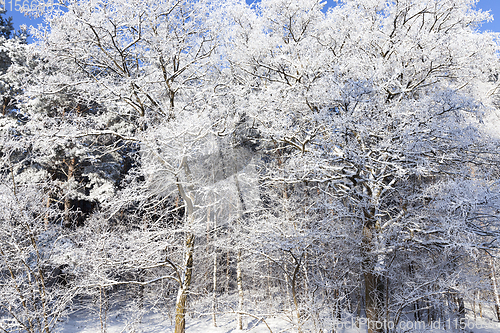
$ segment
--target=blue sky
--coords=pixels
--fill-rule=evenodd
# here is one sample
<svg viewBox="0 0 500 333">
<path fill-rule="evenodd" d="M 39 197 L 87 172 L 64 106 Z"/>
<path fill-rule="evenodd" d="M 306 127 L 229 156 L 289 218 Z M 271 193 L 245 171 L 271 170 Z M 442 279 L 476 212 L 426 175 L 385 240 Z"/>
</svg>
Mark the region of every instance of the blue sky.
<svg viewBox="0 0 500 333">
<path fill-rule="evenodd" d="M 498 0 L 480 0 L 478 4 L 477 3 L 477 8 L 479 8 L 485 11 L 490 11 L 494 18 L 493 22 L 483 24 L 482 29 L 483 31 L 487 30 L 491 31 L 500 32 L 500 1 Z"/>
<path fill-rule="evenodd" d="M 25 16 L 17 10 L 19 5 L 24 1 L 29 1 L 27 0 L 0 0 L 0 4 L 5 3 L 5 7 L 7 7 L 7 16 L 12 16 L 13 18 L 15 28 L 18 29 L 21 24 L 32 25 L 38 25 L 43 21 L 40 19 L 31 19 Z M 484 24 L 481 30 L 488 30 L 498 32 L 500 32 L 500 0 L 480 0 L 477 7 L 485 11 L 490 11 L 496 19 L 492 22 Z M 327 6 L 330 6 L 335 2 L 332 0 L 327 0 Z M 42 2 L 57 1 L 52 0 L 37 0 Z M 247 0 L 247 2 L 252 2 L 252 0 Z M 31 0 L 28 2 L 32 2 Z M 16 7 L 16 3 L 18 4 Z"/>
</svg>

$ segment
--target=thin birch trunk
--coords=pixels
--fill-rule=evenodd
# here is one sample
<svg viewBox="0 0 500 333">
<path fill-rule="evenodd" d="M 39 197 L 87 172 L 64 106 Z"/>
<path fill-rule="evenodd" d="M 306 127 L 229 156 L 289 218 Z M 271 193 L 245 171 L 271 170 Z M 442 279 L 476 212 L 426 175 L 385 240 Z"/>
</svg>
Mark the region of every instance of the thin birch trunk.
<svg viewBox="0 0 500 333">
<path fill-rule="evenodd" d="M 291 310 L 290 298 L 289 283 L 290 283 L 289 280 L 288 274 L 286 273 L 287 271 L 287 265 L 285 261 L 284 266 L 284 272 L 286 291 L 286 304 L 290 312 Z"/>
<path fill-rule="evenodd" d="M 226 255 L 226 290 L 226 294 L 229 294 L 230 278 L 230 252 L 228 248 Z"/>
<path fill-rule="evenodd" d="M 216 320 L 216 314 L 217 286 L 217 261 L 216 242 L 215 242 L 217 238 L 217 218 L 215 210 L 214 213 L 214 237 L 213 235 L 214 243 L 213 254 L 214 258 L 213 263 L 213 289 L 212 310 L 212 321 L 213 327 L 217 327 Z"/>
<path fill-rule="evenodd" d="M 44 219 L 45 230 L 48 230 L 49 226 L 49 211 L 51 200 L 50 195 L 50 191 L 47 197 L 46 204 L 46 208 L 47 210 L 45 214 Z"/>
<path fill-rule="evenodd" d="M 301 319 L 299 305 L 297 295 L 297 280 L 299 269 L 300 271 L 301 262 L 300 260 L 298 261 L 294 258 L 296 266 L 293 273 L 292 280 L 292 295 L 295 309 L 295 313 L 297 321 L 298 333 L 302 333 Z"/>
<path fill-rule="evenodd" d="M 217 256 L 215 252 L 214 253 L 213 273 L 213 290 L 212 309 L 212 321 L 213 327 L 217 327 L 216 320 L 216 314 L 217 302 L 216 304 L 217 296 L 216 290 L 217 288 Z"/>
<path fill-rule="evenodd" d="M 192 280 L 193 257 L 194 249 L 194 233 L 188 232 L 186 236 L 186 250 L 183 276 L 184 278 L 178 291 L 176 303 L 175 327 L 174 332 L 177 333 L 185 333 L 185 322 L 186 306 L 188 293 Z"/>
<path fill-rule="evenodd" d="M 242 331 L 243 327 L 243 319 L 242 317 L 244 300 L 242 272 L 242 251 L 240 246 L 238 243 L 237 260 L 237 278 L 238 300 L 237 328 L 237 329 Z M 234 178 L 239 201 L 238 204 L 237 220 L 237 224 L 238 232 L 241 227 L 241 221 L 243 214 L 246 210 L 245 204 L 241 190 L 237 173 L 237 167 L 235 162 L 233 159 L 234 165 L 234 170 L 235 174 Z"/>
<path fill-rule="evenodd" d="M 358 290 L 358 300 L 356 308 L 356 318 L 355 325 L 358 329 L 360 327 L 360 323 L 359 320 L 361 316 L 361 311 L 363 299 L 361 287 Z"/>
<path fill-rule="evenodd" d="M 479 310 L 480 317 L 483 318 L 482 304 L 479 293 L 478 294 Z"/>
<path fill-rule="evenodd" d="M 242 318 L 243 308 L 243 304 L 244 298 L 242 282 L 241 258 L 242 253 L 241 249 L 238 249 L 237 256 L 237 280 L 238 296 L 239 300 L 238 305 L 237 326 L 238 331 L 243 329 L 243 322 Z"/>
<path fill-rule="evenodd" d="M 473 306 L 472 304 L 473 309 L 474 321 L 478 320 L 477 319 L 476 310 L 476 304 L 477 292 L 476 290 L 473 294 Z"/>
<path fill-rule="evenodd" d="M 385 312 L 385 319 L 388 324 L 390 321 L 390 316 L 389 307 L 390 303 L 389 288 L 389 280 L 387 276 L 386 275 L 385 285 L 385 289 L 386 293 L 385 298 L 385 307 L 386 305 Z"/>
<path fill-rule="evenodd" d="M 185 257 L 183 267 L 182 276 L 179 277 L 179 282 L 180 284 L 177 297 L 176 304 L 175 326 L 174 333 L 185 333 L 185 322 L 186 306 L 189 289 L 191 285 L 192 279 L 193 261 L 195 238 L 192 228 L 195 222 L 194 211 L 194 198 L 192 192 L 193 191 L 192 186 L 188 186 L 189 193 L 186 193 L 182 184 L 177 179 L 177 185 L 179 193 L 186 205 L 186 224 Z M 191 182 L 191 173 L 185 157 L 182 162 L 187 179 Z"/>
<path fill-rule="evenodd" d="M 500 297 L 498 293 L 498 283 L 496 275 L 496 269 L 494 261 L 490 258 L 489 262 L 490 264 L 491 273 L 491 277 L 493 289 L 493 293 L 495 304 L 495 311 L 497 318 L 498 321 L 500 321 Z"/>
<path fill-rule="evenodd" d="M 304 257 L 304 263 L 302 267 L 303 267 L 304 275 L 304 291 L 305 295 L 309 295 L 309 278 L 307 264 L 307 252 L 305 252 Z"/>
<path fill-rule="evenodd" d="M 270 263 L 271 262 L 267 261 L 267 296 L 269 301 L 271 298 L 271 288 L 270 273 L 271 275 Z"/>
</svg>

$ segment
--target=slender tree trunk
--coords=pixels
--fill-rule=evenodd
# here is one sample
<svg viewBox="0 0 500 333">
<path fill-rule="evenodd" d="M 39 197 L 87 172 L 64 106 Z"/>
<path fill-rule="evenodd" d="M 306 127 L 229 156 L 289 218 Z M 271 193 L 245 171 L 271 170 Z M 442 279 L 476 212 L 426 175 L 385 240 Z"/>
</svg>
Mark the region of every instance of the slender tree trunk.
<svg viewBox="0 0 500 333">
<path fill-rule="evenodd" d="M 194 250 L 194 233 L 188 232 L 186 236 L 186 250 L 183 275 L 184 279 L 181 284 L 178 292 L 176 304 L 175 327 L 174 333 L 185 333 L 185 321 L 186 307 L 188 292 L 192 279 L 193 258 Z"/>
<path fill-rule="evenodd" d="M 214 257 L 213 264 L 213 288 L 212 309 L 212 321 L 213 327 L 217 327 L 216 320 L 216 311 L 217 305 L 216 307 L 217 295 L 217 257 L 216 246 L 215 242 L 217 238 L 217 220 L 216 211 L 214 211 L 214 233 L 213 240 L 214 238 L 213 257 Z"/>
<path fill-rule="evenodd" d="M 309 295 L 309 277 L 308 273 L 307 256 L 307 251 L 304 255 L 304 264 L 302 265 L 304 273 L 304 293 L 305 295 Z"/>
<path fill-rule="evenodd" d="M 243 329 L 243 322 L 242 318 L 243 306 L 244 296 L 242 283 L 242 279 L 241 258 L 242 253 L 241 249 L 238 249 L 237 256 L 237 278 L 238 298 L 239 300 L 238 305 L 237 326 L 238 331 Z"/>
<path fill-rule="evenodd" d="M 45 230 L 48 230 L 49 228 L 49 211 L 51 199 L 50 194 L 50 192 L 49 191 L 46 202 L 46 206 L 47 212 L 45 213 L 44 220 Z"/>
<path fill-rule="evenodd" d="M 243 290 L 242 265 L 242 249 L 238 243 L 237 260 L 237 278 L 238 300 L 237 329 L 242 331 L 243 327 L 243 311 L 244 295 Z M 241 190 L 237 173 L 238 172 L 236 163 L 233 158 L 235 176 L 234 176 L 236 188 L 238 196 L 238 200 L 237 225 L 238 229 L 242 228 L 241 227 L 241 220 L 246 209 L 245 204 Z"/>
<path fill-rule="evenodd" d="M 144 312 L 144 302 L 145 296 L 144 298 L 145 290 L 145 286 L 143 285 L 139 285 L 138 291 L 139 301 L 139 318 L 137 322 L 137 327 L 140 328 L 141 323 L 142 325 L 142 320 Z M 139 274 L 139 280 L 140 282 L 144 282 L 144 271 L 140 269 Z"/>
<path fill-rule="evenodd" d="M 457 297 L 458 313 L 460 322 L 465 319 L 466 313 L 464 299 L 457 292 Z"/>
<path fill-rule="evenodd" d="M 481 318 L 483 318 L 482 303 L 479 295 L 478 294 L 479 309 L 479 313 Z"/>
<path fill-rule="evenodd" d="M 8 104 L 9 104 L 11 99 L 9 98 L 11 97 L 5 97 L 3 98 L 2 107 L 2 115 L 6 116 L 7 110 Z"/>
<path fill-rule="evenodd" d="M 500 321 L 500 297 L 498 291 L 498 283 L 496 275 L 496 269 L 495 264 L 492 258 L 491 257 L 489 262 L 490 264 L 491 273 L 491 277 L 493 289 L 493 293 L 495 304 L 495 313 L 497 317 L 497 320 Z"/>
<path fill-rule="evenodd" d="M 298 299 L 297 294 L 297 279 L 301 264 L 300 259 L 299 261 L 294 264 L 296 264 L 292 278 L 291 288 L 293 301 L 294 302 L 295 312 L 297 323 L 298 333 L 302 333 L 301 318 Z"/>
<path fill-rule="evenodd" d="M 478 320 L 477 319 L 476 312 L 476 300 L 477 292 L 474 292 L 473 295 L 473 301 L 472 308 L 474 317 L 474 321 Z"/>
<path fill-rule="evenodd" d="M 75 157 L 71 157 L 66 163 L 68 167 L 67 178 L 68 186 L 66 194 L 65 192 L 64 207 L 64 212 L 65 224 L 66 228 L 71 226 L 71 221 L 70 212 L 71 208 L 70 193 L 70 181 L 73 180 L 74 176 L 75 167 L 76 161 Z"/>
<path fill-rule="evenodd" d="M 333 292 L 334 303 L 333 308 L 333 316 L 335 320 L 340 319 L 341 319 L 341 311 L 339 301 L 340 293 L 338 289 L 334 289 Z"/>
<path fill-rule="evenodd" d="M 176 304 L 175 326 L 174 333 L 185 333 L 185 322 L 186 306 L 189 289 L 191 285 L 192 279 L 193 262 L 195 238 L 192 228 L 195 222 L 194 211 L 194 203 L 193 188 L 189 184 L 187 188 L 189 192 L 185 191 L 183 186 L 179 180 L 177 180 L 177 185 L 179 193 L 186 205 L 186 223 L 185 258 L 182 268 L 182 275 L 179 282 L 180 284 L 177 297 Z M 188 182 L 192 182 L 190 170 L 185 157 L 182 162 Z"/>
<path fill-rule="evenodd" d="M 230 253 L 229 248 L 226 253 L 226 268 L 225 273 L 226 271 L 226 279 L 225 288 L 226 294 L 229 294 L 230 278 Z"/>
<path fill-rule="evenodd" d="M 389 288 L 389 281 L 388 277 L 386 277 L 385 284 L 385 292 L 386 290 L 385 299 L 385 319 L 388 324 L 390 321 L 390 316 L 389 307 L 390 303 Z"/>
<path fill-rule="evenodd" d="M 101 328 L 101 333 L 106 333 L 107 331 L 107 314 L 108 308 L 107 301 L 107 297 L 105 289 L 102 287 L 100 287 L 99 300 L 99 316 Z"/>
<path fill-rule="evenodd" d="M 288 274 L 286 273 L 287 269 L 287 265 L 285 261 L 284 266 L 284 273 L 286 290 L 286 304 L 289 310 L 291 311 L 290 296 L 289 285 L 290 283 Z"/>
<path fill-rule="evenodd" d="M 363 301 L 363 297 L 362 293 L 363 293 L 361 288 L 358 288 L 358 297 L 359 297 L 356 308 L 356 318 L 355 325 L 358 329 L 360 327 L 359 322 L 359 320 L 361 316 L 361 310 Z"/>
<path fill-rule="evenodd" d="M 213 327 L 217 327 L 216 320 L 217 299 L 217 256 L 215 252 L 214 252 L 213 273 L 213 288 L 212 309 L 212 321 Z"/>
<path fill-rule="evenodd" d="M 271 262 L 267 261 L 267 295 L 269 302 L 271 298 L 271 285 L 270 276 L 271 274 L 270 263 Z"/>
</svg>

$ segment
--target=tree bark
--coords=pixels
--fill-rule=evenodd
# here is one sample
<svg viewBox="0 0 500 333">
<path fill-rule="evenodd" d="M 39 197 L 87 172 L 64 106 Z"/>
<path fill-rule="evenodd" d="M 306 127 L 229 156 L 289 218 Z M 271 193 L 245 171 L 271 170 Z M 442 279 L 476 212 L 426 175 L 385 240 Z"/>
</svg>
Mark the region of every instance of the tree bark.
<svg viewBox="0 0 500 333">
<path fill-rule="evenodd" d="M 499 320 L 500 322 L 500 297 L 498 293 L 498 283 L 496 275 L 496 269 L 494 261 L 490 257 L 490 262 L 489 260 L 491 272 L 491 277 L 493 289 L 493 294 L 495 302 L 495 310 L 498 322 Z"/>
<path fill-rule="evenodd" d="M 188 232 L 186 236 L 186 250 L 184 268 L 184 280 L 182 281 L 178 292 L 176 304 L 175 327 L 174 333 L 185 333 L 185 319 L 187 298 L 189 289 L 192 279 L 193 258 L 194 248 L 194 233 Z"/>
<path fill-rule="evenodd" d="M 229 248 L 226 252 L 226 271 L 225 269 L 226 277 L 225 290 L 226 294 L 229 294 L 230 280 L 230 253 Z"/>
<path fill-rule="evenodd" d="M 297 280 L 298 274 L 301 264 L 301 260 L 296 260 L 294 257 L 295 261 L 295 266 L 292 278 L 291 285 L 292 296 L 294 304 L 297 322 L 298 333 L 302 333 L 301 318 L 298 299 L 297 296 Z"/>
<path fill-rule="evenodd" d="M 212 321 L 213 327 L 217 327 L 216 320 L 216 315 L 217 287 L 217 258 L 216 245 L 214 241 L 213 252 L 214 259 L 213 262 L 213 289 L 212 310 Z M 214 211 L 214 234 L 213 238 L 215 242 L 217 239 L 217 220 L 216 211 Z"/>
<path fill-rule="evenodd" d="M 76 161 L 75 157 L 72 157 L 66 163 L 68 167 L 67 178 L 68 187 L 64 197 L 64 214 L 65 224 L 66 228 L 71 226 L 71 216 L 70 218 L 71 203 L 69 193 L 70 195 L 70 184 L 69 182 L 74 178 L 74 174 Z"/>
<path fill-rule="evenodd" d="M 47 196 L 46 205 L 47 212 L 45 213 L 44 220 L 45 229 L 48 230 L 49 226 L 49 212 L 51 200 L 50 193 L 50 191 Z"/>
<path fill-rule="evenodd" d="M 192 280 L 193 261 L 195 238 L 192 228 L 195 221 L 194 212 L 194 198 L 192 192 L 193 191 L 192 186 L 188 186 L 189 193 L 186 193 L 183 186 L 179 180 L 177 180 L 177 185 L 179 193 L 186 205 L 186 222 L 185 259 L 182 268 L 182 276 L 179 277 L 179 282 L 180 284 L 177 297 L 176 304 L 175 326 L 174 333 L 185 333 L 185 318 L 188 293 Z M 187 179 L 191 182 L 191 173 L 185 157 L 182 162 Z"/>
<path fill-rule="evenodd" d="M 242 283 L 242 279 L 241 258 L 242 253 L 241 249 L 238 249 L 237 256 L 237 278 L 238 298 L 239 300 L 238 305 L 237 326 L 238 331 L 243 329 L 243 321 L 242 317 L 243 307 L 244 296 Z"/>
<path fill-rule="evenodd" d="M 99 294 L 99 316 L 101 328 L 101 333 L 106 333 L 107 331 L 107 324 L 108 304 L 106 290 L 102 287 L 100 287 Z"/>
<path fill-rule="evenodd" d="M 242 316 L 243 310 L 244 297 L 242 281 L 242 270 L 241 266 L 242 256 L 242 251 L 240 246 L 238 243 L 237 260 L 237 278 L 238 300 L 237 329 L 239 330 L 243 330 L 243 320 Z M 233 158 L 235 176 L 234 176 L 236 188 L 239 200 L 238 204 L 237 221 L 237 226 L 239 230 L 241 226 L 241 220 L 246 209 L 245 203 L 243 197 L 240 186 L 237 172 L 238 172 L 236 163 Z"/>
<path fill-rule="evenodd" d="M 363 252 L 363 264 L 365 291 L 365 310 L 368 323 L 372 323 L 372 325 L 368 325 L 368 333 L 382 332 L 382 329 L 378 329 L 376 323 L 379 322 L 382 302 L 382 293 L 380 292 L 382 283 L 379 275 L 375 273 L 375 261 L 372 254 L 375 230 L 374 231 L 375 225 L 370 221 L 364 225 L 363 230 L 362 250 Z"/>
<path fill-rule="evenodd" d="M 9 104 L 11 99 L 9 98 L 11 97 L 5 97 L 3 98 L 2 107 L 2 115 L 6 116 L 7 110 L 8 104 Z"/>
</svg>

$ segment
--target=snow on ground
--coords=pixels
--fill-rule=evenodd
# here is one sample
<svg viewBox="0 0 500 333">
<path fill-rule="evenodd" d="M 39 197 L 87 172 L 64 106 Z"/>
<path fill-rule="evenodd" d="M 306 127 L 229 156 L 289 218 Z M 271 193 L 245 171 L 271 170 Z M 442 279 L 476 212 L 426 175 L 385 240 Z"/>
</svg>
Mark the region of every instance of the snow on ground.
<svg viewBox="0 0 500 333">
<path fill-rule="evenodd" d="M 81 311 L 76 312 L 69 317 L 60 328 L 60 332 L 69 333 L 167 333 L 174 332 L 173 318 L 159 313 L 150 313 L 140 317 L 137 312 L 125 312 L 121 309 L 110 310 L 106 330 L 102 329 L 98 313 Z M 410 332 L 421 333 L 425 332 L 440 333 L 460 332 L 475 333 L 500 333 L 500 323 L 494 320 L 493 311 L 485 309 L 482 318 L 478 315 L 475 321 L 471 314 L 464 322 L 466 330 L 460 330 L 460 324 L 458 319 L 450 319 L 445 322 L 441 321 L 432 323 L 432 327 L 419 327 L 416 321 L 401 321 L 396 332 Z M 237 333 L 236 326 L 236 314 L 230 313 L 217 315 L 217 327 L 213 327 L 211 315 L 195 317 L 186 316 L 186 333 Z M 257 317 L 244 316 L 244 331 L 255 333 L 291 333 L 296 331 L 286 315 L 282 314 L 275 317 Z M 336 325 L 335 333 L 367 333 L 367 326 L 365 320 L 360 318 L 360 328 L 356 327 L 355 322 L 348 320 Z M 310 320 L 303 329 L 304 332 L 317 333 Z M 322 333 L 332 333 L 332 329 L 328 329 Z"/>
<path fill-rule="evenodd" d="M 165 333 L 174 332 L 174 325 L 172 320 L 161 314 L 151 314 L 143 316 L 139 323 L 138 319 L 115 312 L 109 315 L 106 330 L 107 333 Z M 236 318 L 234 314 L 225 314 L 217 316 L 217 327 L 213 327 L 211 315 L 198 318 L 186 317 L 186 333 L 229 333 L 236 332 Z M 102 332 L 100 320 L 98 314 L 90 314 L 79 311 L 70 316 L 61 329 L 61 332 L 68 333 L 91 333 Z M 244 329 L 253 333 L 262 333 L 293 332 L 292 325 L 284 318 L 263 318 L 269 327 L 260 319 L 246 316 L 244 323 Z"/>
</svg>

